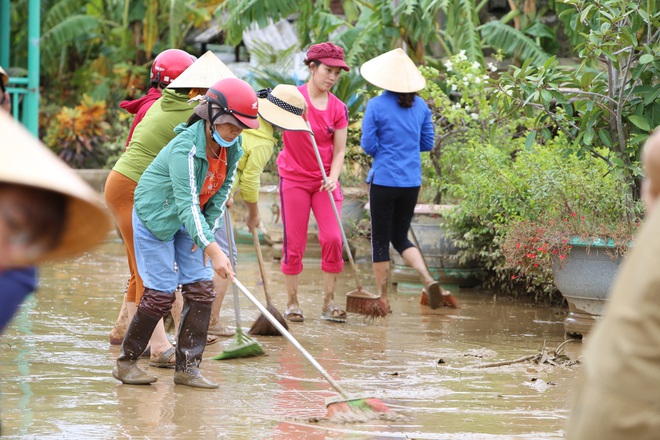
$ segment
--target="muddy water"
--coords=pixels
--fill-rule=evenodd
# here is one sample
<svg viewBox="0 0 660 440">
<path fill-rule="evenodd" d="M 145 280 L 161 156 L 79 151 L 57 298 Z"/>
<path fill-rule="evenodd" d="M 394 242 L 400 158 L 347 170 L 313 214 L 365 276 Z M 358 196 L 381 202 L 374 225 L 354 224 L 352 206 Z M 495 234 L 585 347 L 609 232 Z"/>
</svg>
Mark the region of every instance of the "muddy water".
<svg viewBox="0 0 660 440">
<path fill-rule="evenodd" d="M 572 386 L 580 368 L 522 363 L 486 368 L 475 368 L 481 364 L 512 360 L 538 353 L 542 347 L 555 348 L 564 340 L 561 314 L 555 309 L 536 307 L 469 290 L 456 292 L 464 308 L 431 310 L 418 304 L 417 295 L 396 294 L 391 303 L 393 314 L 373 322 L 352 314 L 344 325 L 320 320 L 322 278 L 318 261 L 308 261 L 301 282 L 301 303 L 306 322 L 290 327 L 294 336 L 351 395 L 378 397 L 400 417 L 357 424 L 341 424 L 325 421 L 325 399 L 338 395 L 301 354 L 282 337 L 259 337 L 267 356 L 218 362 L 208 358 L 221 352 L 228 339 L 207 348 L 201 368 L 208 378 L 221 384 L 218 390 L 199 390 L 172 384 L 172 370 L 145 367 L 160 378 L 151 386 L 124 386 L 110 376 L 119 348 L 108 344 L 107 334 L 116 316 L 127 272 L 121 242 L 111 240 L 93 253 L 43 268 L 41 290 L 26 305 L 1 337 L 0 376 L 3 433 L 6 438 L 81 438 L 92 439 L 141 438 L 176 439 L 222 438 L 267 439 L 409 439 L 459 439 L 562 438 Z M 259 298 L 262 294 L 256 257 L 247 244 L 239 246 L 239 279 Z M 283 312 L 285 303 L 282 275 L 265 248 L 270 290 L 277 308 Z M 260 312 L 241 296 L 244 325 L 248 328 Z M 337 290 L 343 294 L 355 288 L 348 264 Z M 359 264 L 360 276 L 368 290 L 374 290 L 369 264 Z M 233 301 L 229 290 L 222 316 L 227 323 L 233 323 Z M 565 353 L 574 360 L 582 353 L 579 342 L 565 345 Z"/>
</svg>

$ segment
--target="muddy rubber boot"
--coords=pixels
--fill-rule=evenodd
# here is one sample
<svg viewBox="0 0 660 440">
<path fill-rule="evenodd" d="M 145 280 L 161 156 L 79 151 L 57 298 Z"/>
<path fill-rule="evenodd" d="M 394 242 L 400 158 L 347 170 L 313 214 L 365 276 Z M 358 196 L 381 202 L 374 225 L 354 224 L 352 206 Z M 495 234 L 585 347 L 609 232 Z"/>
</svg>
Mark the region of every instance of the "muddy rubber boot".
<svg viewBox="0 0 660 440">
<path fill-rule="evenodd" d="M 181 321 L 176 348 L 176 364 L 174 378 L 175 384 L 201 388 L 212 389 L 219 388 L 218 384 L 209 381 L 199 372 L 199 367 L 206 344 L 207 335 L 214 293 L 212 281 L 203 281 L 183 286 L 182 291 L 184 300 L 181 316 Z"/>
<path fill-rule="evenodd" d="M 147 347 L 150 338 L 153 331 L 160 319 L 160 316 L 154 316 L 138 308 L 138 309 L 127 331 L 122 343 L 120 355 L 113 370 L 113 377 L 126 384 L 138 385 L 149 384 L 157 381 L 157 377 L 148 374 L 138 367 L 138 360 Z"/>
</svg>

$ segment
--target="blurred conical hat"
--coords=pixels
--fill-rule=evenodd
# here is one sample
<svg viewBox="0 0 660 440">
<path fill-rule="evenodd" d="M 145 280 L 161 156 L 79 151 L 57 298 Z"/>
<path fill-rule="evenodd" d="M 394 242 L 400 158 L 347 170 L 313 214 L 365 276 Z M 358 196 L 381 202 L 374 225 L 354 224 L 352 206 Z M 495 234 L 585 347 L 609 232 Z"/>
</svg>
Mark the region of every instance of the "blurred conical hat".
<svg viewBox="0 0 660 440">
<path fill-rule="evenodd" d="M 9 79 L 9 77 L 5 70 L 0 65 L 0 79 L 3 83 L 5 85 L 8 83 Z"/>
<path fill-rule="evenodd" d="M 360 71 L 361 75 L 369 82 L 378 87 L 389 91 L 401 93 L 409 93 L 416 92 L 423 89 L 426 85 L 426 81 L 415 64 L 401 48 L 397 48 L 372 59 L 366 62 L 361 66 Z"/>
<path fill-rule="evenodd" d="M 168 86 L 168 88 L 199 88 L 208 89 L 221 79 L 228 78 L 236 78 L 236 76 L 212 51 L 208 51 L 200 57 L 173 81 Z"/>
<path fill-rule="evenodd" d="M 63 194 L 67 197 L 67 215 L 61 240 L 55 248 L 37 257 L 36 261 L 24 262 L 32 264 L 55 258 L 73 256 L 97 244 L 106 238 L 112 225 L 99 195 L 67 165 L 7 113 L 0 110 L 0 182 L 14 183 L 48 190 Z"/>
</svg>

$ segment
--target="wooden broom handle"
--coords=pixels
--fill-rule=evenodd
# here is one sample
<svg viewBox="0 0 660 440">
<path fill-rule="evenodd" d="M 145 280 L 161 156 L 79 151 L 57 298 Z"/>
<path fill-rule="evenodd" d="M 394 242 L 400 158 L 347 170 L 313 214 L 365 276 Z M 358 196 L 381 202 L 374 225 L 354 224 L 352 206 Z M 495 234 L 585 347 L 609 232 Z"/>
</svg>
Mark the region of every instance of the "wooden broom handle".
<svg viewBox="0 0 660 440">
<path fill-rule="evenodd" d="M 268 288 L 265 267 L 261 250 L 257 229 L 253 227 L 252 233 L 254 245 L 257 256 L 259 267 L 260 272 L 267 304 L 271 305 L 271 301 Z"/>
</svg>

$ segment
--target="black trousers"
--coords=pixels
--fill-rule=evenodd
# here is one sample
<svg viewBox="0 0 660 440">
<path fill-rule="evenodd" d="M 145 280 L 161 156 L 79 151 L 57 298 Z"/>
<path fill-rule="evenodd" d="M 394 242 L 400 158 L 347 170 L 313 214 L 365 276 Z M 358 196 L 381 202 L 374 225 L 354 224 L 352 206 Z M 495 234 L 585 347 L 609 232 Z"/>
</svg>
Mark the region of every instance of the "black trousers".
<svg viewBox="0 0 660 440">
<path fill-rule="evenodd" d="M 401 254 L 407 249 L 414 246 L 408 238 L 408 232 L 413 216 L 419 193 L 420 187 L 395 187 L 379 185 L 371 183 L 369 191 L 369 196 L 371 223 L 372 262 L 390 261 L 389 248 L 389 243 Z"/>
</svg>

